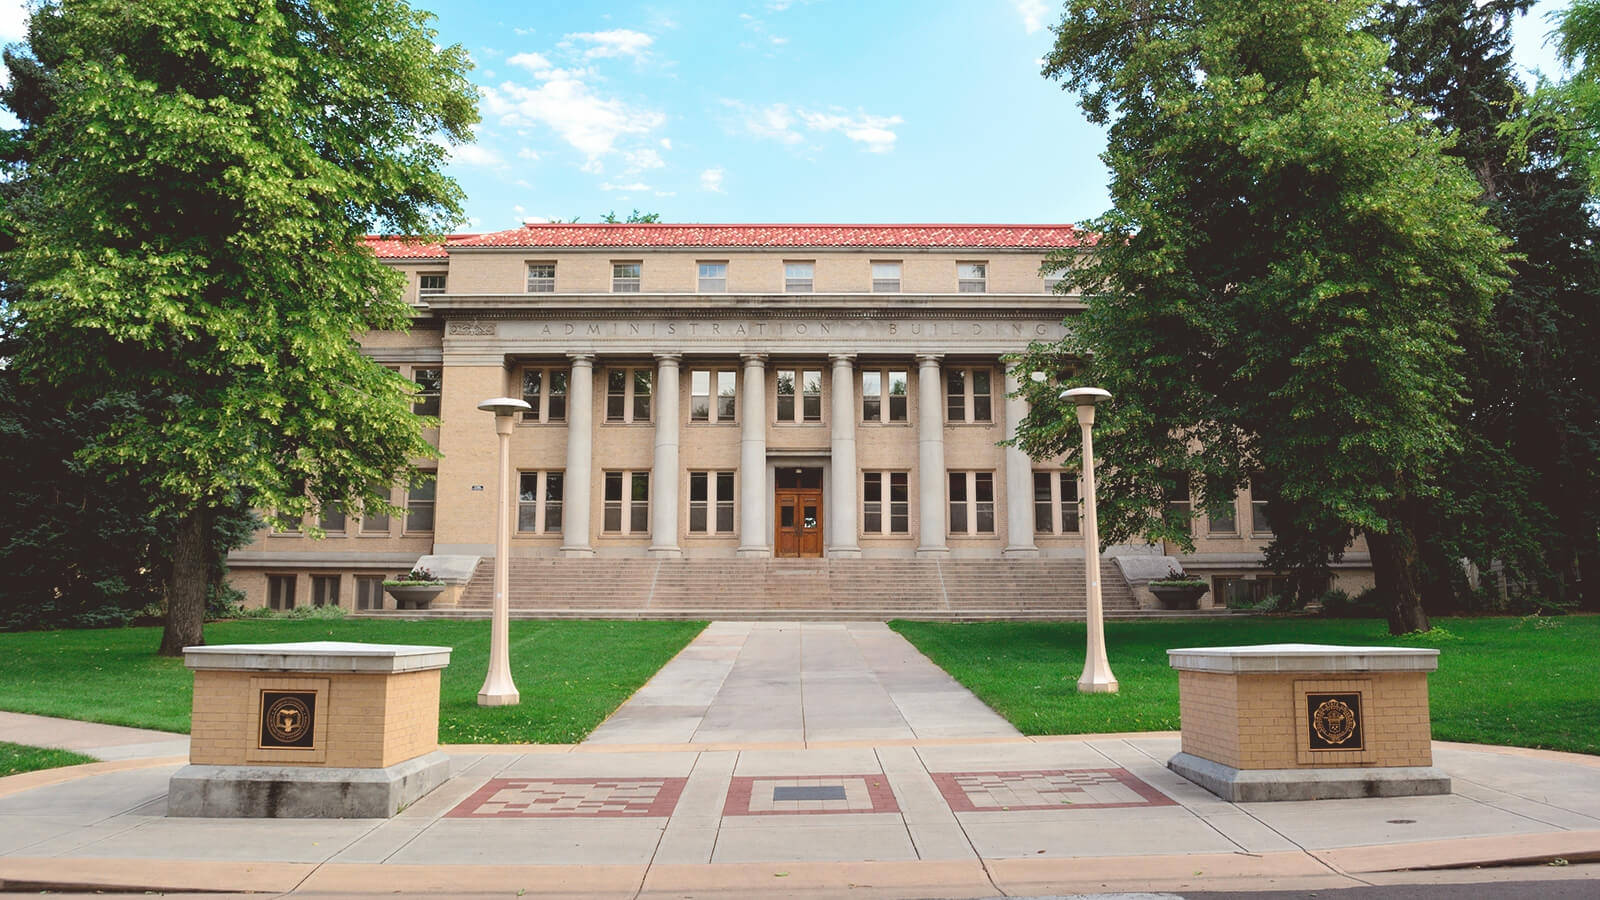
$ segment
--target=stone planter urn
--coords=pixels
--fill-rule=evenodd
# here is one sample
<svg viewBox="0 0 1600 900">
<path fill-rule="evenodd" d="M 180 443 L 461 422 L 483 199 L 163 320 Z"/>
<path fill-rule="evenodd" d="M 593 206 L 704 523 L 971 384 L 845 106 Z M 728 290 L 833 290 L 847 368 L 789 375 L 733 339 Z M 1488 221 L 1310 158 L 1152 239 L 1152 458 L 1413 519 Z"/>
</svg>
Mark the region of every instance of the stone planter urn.
<svg viewBox="0 0 1600 900">
<path fill-rule="evenodd" d="M 396 600 L 396 609 L 427 609 L 433 600 L 448 587 L 443 582 L 411 584 L 395 583 L 385 583 L 385 590 Z"/>
<path fill-rule="evenodd" d="M 1147 586 L 1161 603 L 1163 608 L 1177 610 L 1198 610 L 1198 601 L 1209 589 L 1208 585 L 1189 583 L 1163 585 L 1152 582 Z"/>
</svg>

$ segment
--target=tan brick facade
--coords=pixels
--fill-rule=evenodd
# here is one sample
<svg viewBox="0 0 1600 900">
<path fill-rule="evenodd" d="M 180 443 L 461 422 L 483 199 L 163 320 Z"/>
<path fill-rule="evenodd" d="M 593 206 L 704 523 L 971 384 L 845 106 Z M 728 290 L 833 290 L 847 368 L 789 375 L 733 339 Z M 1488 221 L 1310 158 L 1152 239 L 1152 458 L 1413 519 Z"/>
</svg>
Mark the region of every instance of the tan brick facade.
<svg viewBox="0 0 1600 900">
<path fill-rule="evenodd" d="M 1243 674 L 1179 671 L 1183 752 L 1239 769 L 1427 766 L 1432 765 L 1426 672 L 1378 672 L 1336 676 L 1318 676 L 1299 673 Z M 1363 751 L 1309 750 L 1306 693 L 1358 692 L 1362 696 Z"/>
</svg>

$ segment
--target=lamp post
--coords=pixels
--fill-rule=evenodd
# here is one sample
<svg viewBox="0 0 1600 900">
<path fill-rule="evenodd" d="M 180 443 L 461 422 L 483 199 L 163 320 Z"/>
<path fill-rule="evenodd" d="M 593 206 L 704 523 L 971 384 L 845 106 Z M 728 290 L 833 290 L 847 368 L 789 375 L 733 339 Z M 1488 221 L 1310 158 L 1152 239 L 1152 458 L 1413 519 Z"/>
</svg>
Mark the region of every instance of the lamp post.
<svg viewBox="0 0 1600 900">
<path fill-rule="evenodd" d="M 1059 398 L 1074 402 L 1082 433 L 1083 453 L 1085 570 L 1087 617 L 1087 642 L 1085 666 L 1078 682 L 1078 691 L 1086 693 L 1116 693 L 1119 685 L 1111 671 L 1106 651 L 1101 590 L 1093 448 L 1091 435 L 1096 402 L 1111 398 L 1109 392 L 1099 388 L 1081 387 L 1062 391 Z"/>
<path fill-rule="evenodd" d="M 477 408 L 494 413 L 496 432 L 498 436 L 498 461 L 496 529 L 496 545 L 490 655 L 487 675 L 478 695 L 478 706 L 507 706 L 520 704 L 520 696 L 513 682 L 509 664 L 509 602 L 508 598 L 510 521 L 510 469 L 509 444 L 516 413 L 532 409 L 530 405 L 519 398 L 500 397 L 482 401 Z"/>
</svg>

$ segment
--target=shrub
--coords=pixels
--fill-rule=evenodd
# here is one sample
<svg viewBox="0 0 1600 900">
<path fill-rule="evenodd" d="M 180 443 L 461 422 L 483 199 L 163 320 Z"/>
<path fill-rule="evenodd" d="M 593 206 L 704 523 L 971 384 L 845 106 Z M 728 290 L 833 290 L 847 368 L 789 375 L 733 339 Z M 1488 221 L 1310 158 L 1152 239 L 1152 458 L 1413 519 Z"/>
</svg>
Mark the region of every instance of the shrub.
<svg viewBox="0 0 1600 900">
<path fill-rule="evenodd" d="M 1387 605 L 1376 588 L 1368 588 L 1353 598 L 1345 591 L 1337 589 L 1329 590 L 1322 595 L 1323 615 L 1332 618 L 1387 618 Z"/>
<path fill-rule="evenodd" d="M 331 620 L 341 620 L 345 618 L 345 610 L 338 606 L 329 605 L 325 606 L 298 606 L 288 612 L 287 617 L 293 619 Z"/>
</svg>

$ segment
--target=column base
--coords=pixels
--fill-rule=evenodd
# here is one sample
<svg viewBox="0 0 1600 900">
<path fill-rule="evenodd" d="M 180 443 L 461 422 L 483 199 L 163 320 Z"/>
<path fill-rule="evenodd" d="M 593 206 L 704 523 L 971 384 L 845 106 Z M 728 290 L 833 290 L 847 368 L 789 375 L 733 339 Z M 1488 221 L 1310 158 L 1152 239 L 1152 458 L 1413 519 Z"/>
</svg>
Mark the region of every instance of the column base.
<svg viewBox="0 0 1600 900">
<path fill-rule="evenodd" d="M 1103 680 L 1096 680 L 1086 677 L 1081 677 L 1077 683 L 1077 689 L 1079 693 L 1118 693 L 1119 685 L 1115 679 Z"/>
<path fill-rule="evenodd" d="M 595 557 L 595 551 L 592 547 L 584 546 L 561 546 L 560 551 L 561 555 L 565 557 L 586 558 Z"/>
<path fill-rule="evenodd" d="M 836 547 L 826 549 L 825 556 L 829 558 L 844 559 L 860 559 L 863 553 L 859 547 Z"/>
<path fill-rule="evenodd" d="M 1295 801 L 1376 797 L 1400 797 L 1449 794 L 1453 791 L 1450 776 L 1435 767 L 1391 767 L 1242 770 L 1181 751 L 1167 762 L 1169 769 L 1229 802 Z"/>
<path fill-rule="evenodd" d="M 508 692 L 480 691 L 477 697 L 477 704 L 481 707 L 512 706 L 520 705 L 520 693 L 514 689 Z"/>
<path fill-rule="evenodd" d="M 1015 546 L 1004 548 L 1002 552 L 1002 558 L 1037 558 L 1041 555 L 1038 547 L 1034 546 Z"/>
<path fill-rule="evenodd" d="M 757 546 L 752 547 L 742 546 L 736 549 L 736 555 L 741 558 L 769 558 L 773 555 L 771 547 Z"/>
<path fill-rule="evenodd" d="M 915 552 L 918 558 L 948 558 L 951 550 L 947 547 L 918 547 Z"/>
<path fill-rule="evenodd" d="M 674 546 L 652 546 L 647 549 L 647 555 L 651 557 L 660 558 L 683 558 L 683 552 L 681 548 Z"/>
<path fill-rule="evenodd" d="M 278 765 L 188 765 L 173 775 L 169 783 L 167 816 L 173 817 L 242 818 L 391 818 L 444 782 L 449 776 L 450 756 L 438 750 L 380 769 Z"/>
</svg>

